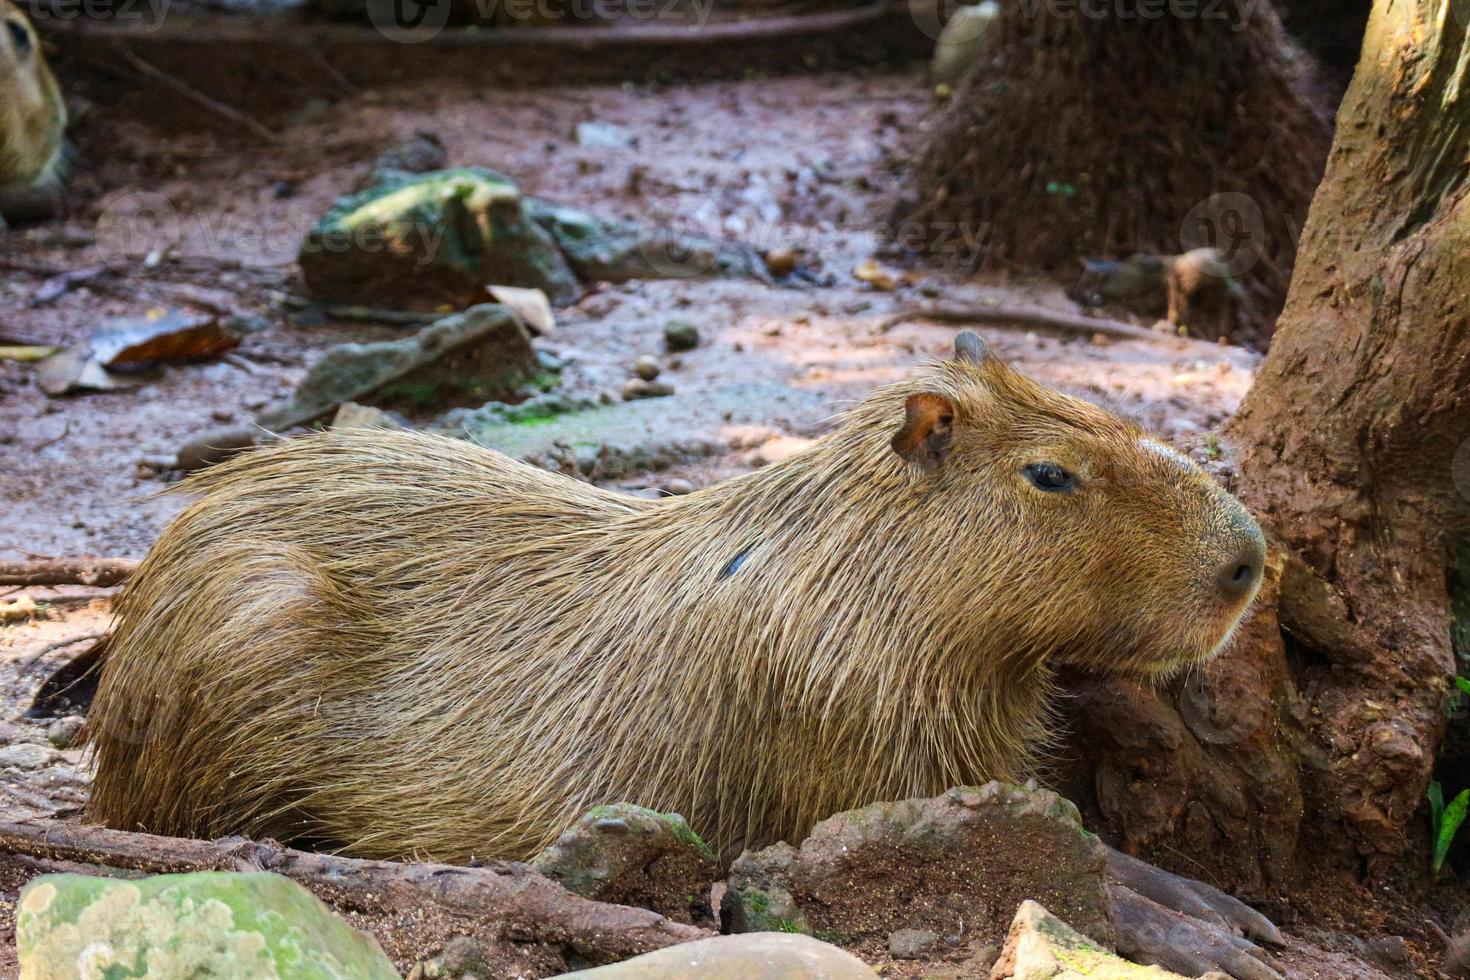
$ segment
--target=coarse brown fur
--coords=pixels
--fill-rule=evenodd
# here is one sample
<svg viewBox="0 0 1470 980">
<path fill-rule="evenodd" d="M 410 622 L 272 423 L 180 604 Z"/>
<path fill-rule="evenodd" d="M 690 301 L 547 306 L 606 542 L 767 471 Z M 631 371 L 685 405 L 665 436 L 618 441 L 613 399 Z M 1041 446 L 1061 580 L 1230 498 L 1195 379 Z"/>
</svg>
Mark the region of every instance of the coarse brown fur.
<svg viewBox="0 0 1470 980">
<path fill-rule="evenodd" d="M 29 187 L 44 183 L 56 177 L 62 163 L 67 112 L 59 87 L 45 59 L 40 41 L 22 8 L 12 0 L 0 0 L 0 190 Z"/>
<path fill-rule="evenodd" d="M 199 496 L 162 535 L 127 589 L 86 728 L 98 761 L 89 817 L 117 828 L 175 835 L 308 837 L 365 857 L 529 857 L 593 805 L 623 800 L 680 813 L 725 852 L 801 836 L 818 818 L 871 801 L 926 795 L 992 777 L 1018 778 L 1051 735 L 1046 706 L 1056 662 L 1162 675 L 1213 655 L 1249 606 L 1264 555 L 1259 532 L 1244 509 L 1205 473 L 1106 412 L 1028 381 L 963 336 L 974 359 L 941 362 L 910 381 L 881 388 L 804 453 L 722 484 L 661 502 L 630 498 L 526 466 L 465 441 L 384 431 L 330 432 L 287 440 L 207 470 L 184 485 Z M 1073 492 L 1042 492 L 1022 470 L 1037 461 L 1060 464 L 1078 480 Z M 1215 576 L 1241 558 L 1254 563 L 1246 592 L 1222 598 Z"/>
</svg>

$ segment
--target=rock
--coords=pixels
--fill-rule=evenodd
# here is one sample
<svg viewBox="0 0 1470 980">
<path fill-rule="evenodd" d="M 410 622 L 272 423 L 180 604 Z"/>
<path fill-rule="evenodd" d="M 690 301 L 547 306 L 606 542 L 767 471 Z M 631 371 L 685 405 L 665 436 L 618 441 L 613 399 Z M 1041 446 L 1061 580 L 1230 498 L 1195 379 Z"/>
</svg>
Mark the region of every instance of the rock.
<svg viewBox="0 0 1470 980">
<path fill-rule="evenodd" d="M 352 402 L 344 402 L 338 408 L 329 427 L 333 429 L 368 428 L 401 428 L 384 410 L 375 407 L 362 405 Z"/>
<path fill-rule="evenodd" d="M 446 413 L 433 427 L 448 435 L 467 438 L 519 460 L 600 481 L 613 480 L 642 472 L 663 470 L 727 451 L 733 434 L 757 422 L 771 420 L 796 431 L 816 429 L 832 416 L 832 405 L 818 393 L 779 384 L 738 383 L 659 398 L 589 405 L 550 395 L 513 406 L 494 404 Z"/>
<path fill-rule="evenodd" d="M 634 370 L 638 377 L 646 381 L 653 381 L 660 375 L 661 369 L 655 358 L 644 354 L 635 361 Z"/>
<path fill-rule="evenodd" d="M 783 277 L 795 271 L 798 264 L 798 255 L 795 250 L 788 248 L 776 248 L 768 251 L 764 257 L 768 271 L 774 276 Z"/>
<path fill-rule="evenodd" d="M 697 327 L 689 321 L 676 319 L 664 324 L 664 337 L 666 348 L 672 352 L 681 352 L 693 349 L 699 344 L 700 336 Z"/>
<path fill-rule="evenodd" d="M 672 946 L 611 965 L 562 975 L 562 980 L 766 980 L 876 980 L 878 975 L 860 960 L 836 947 L 806 936 L 771 933 L 756 933 L 736 936 L 720 936 Z"/>
<path fill-rule="evenodd" d="M 522 319 L 527 328 L 537 336 L 549 336 L 555 332 L 555 318 L 547 296 L 542 290 L 493 284 L 487 287 L 491 298 L 505 306 Z"/>
<path fill-rule="evenodd" d="M 47 729 L 47 739 L 56 749 L 66 749 L 73 746 L 82 728 L 84 719 L 79 715 L 68 715 L 54 720 Z"/>
<path fill-rule="evenodd" d="M 931 63 L 931 76 L 934 83 L 950 85 L 957 82 L 984 56 L 993 36 L 992 29 L 999 12 L 999 5 L 993 0 L 986 0 L 972 6 L 958 6 L 940 33 Z"/>
<path fill-rule="evenodd" d="M 668 494 L 675 495 L 686 495 L 693 492 L 695 488 L 693 483 L 687 479 L 677 478 L 667 481 L 664 485 L 664 489 Z"/>
<path fill-rule="evenodd" d="M 625 383 L 622 390 L 622 396 L 624 400 L 631 400 L 648 398 L 665 397 L 672 395 L 675 390 L 672 385 L 666 383 L 646 380 L 642 378 L 634 378 Z"/>
<path fill-rule="evenodd" d="M 373 170 L 406 174 L 421 174 L 445 169 L 448 165 L 448 154 L 440 137 L 435 133 L 419 129 L 411 136 L 391 146 L 376 159 Z"/>
<path fill-rule="evenodd" d="M 595 808 L 532 860 L 532 867 L 577 894 L 599 901 L 647 908 L 678 922 L 712 926 L 715 918 L 709 904 L 710 887 L 720 873 L 716 856 L 680 815 L 660 813 L 630 804 L 623 803 Z"/>
<path fill-rule="evenodd" d="M 933 932 L 962 947 L 1002 942 L 1018 903 L 1033 897 L 1063 911 L 1080 929 L 1110 948 L 1113 940 L 1109 895 L 1105 881 L 1106 851 L 1098 839 L 1083 828 L 1076 807 L 1055 793 L 992 782 L 981 787 L 955 788 L 938 797 L 877 804 L 836 815 L 816 825 L 799 849 L 785 843 L 741 856 L 733 863 L 721 911 L 730 930 L 773 929 L 842 937 L 842 944 L 886 943 L 891 933 L 905 929 Z"/>
<path fill-rule="evenodd" d="M 532 219 L 519 189 L 509 178 L 480 168 L 462 168 L 394 178 L 340 200 L 307 235 L 298 257 L 306 285 L 314 296 L 334 302 L 412 310 L 458 309 L 486 299 L 489 283 L 541 289 L 555 301 L 568 301 L 578 293 L 578 281 L 550 235 Z"/>
<path fill-rule="evenodd" d="M 398 975 L 372 935 L 354 930 L 302 886 L 276 874 L 204 872 L 123 880 L 69 874 L 41 876 L 23 888 L 16 909 L 16 935 L 21 974 L 39 980 L 62 980 L 77 977 L 210 977 L 219 980 L 253 980 L 260 977 L 288 977 L 311 980 L 351 977 L 355 980 L 396 980 Z"/>
<path fill-rule="evenodd" d="M 39 769 L 62 759 L 51 747 L 25 742 L 18 742 L 0 747 L 0 768 L 15 768 L 25 770 Z"/>
<path fill-rule="evenodd" d="M 256 445 L 268 434 L 255 426 L 239 426 L 216 429 L 193 438 L 184 444 L 176 453 L 176 466 L 181 471 L 190 472 L 213 465 Z"/>
<path fill-rule="evenodd" d="M 611 123 L 595 120 L 578 123 L 575 130 L 576 141 L 581 147 L 604 149 L 624 149 L 636 147 L 638 143 L 637 137 L 624 128 Z"/>
<path fill-rule="evenodd" d="M 553 238 L 578 276 L 584 281 L 622 282 L 637 279 L 708 277 L 770 279 L 760 255 L 750 245 L 612 219 L 604 219 L 576 209 L 537 199 L 527 199 L 527 212 Z"/>
<path fill-rule="evenodd" d="M 472 404 L 477 405 L 514 394 L 538 376 L 539 364 L 529 336 L 517 317 L 504 307 L 487 303 L 441 319 L 420 329 L 414 336 L 400 340 L 339 345 L 326 352 L 307 373 L 289 403 L 265 411 L 258 420 L 261 426 L 272 431 L 283 431 L 325 414 L 347 401 L 419 412 Z"/>
<path fill-rule="evenodd" d="M 928 930 L 908 929 L 900 929 L 890 933 L 888 940 L 888 948 L 891 955 L 898 959 L 922 959 L 934 952 L 940 941 L 940 936 L 936 933 Z"/>
<path fill-rule="evenodd" d="M 1036 901 L 1028 900 L 1021 904 L 1012 923 L 1000 958 L 991 971 L 990 980 L 1156 980 L 1185 980 L 1178 975 L 1154 966 L 1140 966 L 1124 960 L 1071 927 Z"/>
</svg>

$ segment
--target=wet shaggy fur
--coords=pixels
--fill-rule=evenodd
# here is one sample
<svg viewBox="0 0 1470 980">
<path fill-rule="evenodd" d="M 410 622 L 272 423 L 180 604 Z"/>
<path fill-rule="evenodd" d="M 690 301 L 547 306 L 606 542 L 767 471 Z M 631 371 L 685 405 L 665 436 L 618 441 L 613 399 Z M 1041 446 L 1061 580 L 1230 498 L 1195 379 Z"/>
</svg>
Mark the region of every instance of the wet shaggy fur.
<svg viewBox="0 0 1470 980">
<path fill-rule="evenodd" d="M 34 186 L 53 179 L 61 167 L 67 113 L 58 85 L 45 59 L 41 43 L 22 8 L 12 0 L 0 0 L 0 190 Z"/>
<path fill-rule="evenodd" d="M 631 498 L 527 466 L 465 441 L 384 431 L 331 432 L 286 440 L 203 472 L 184 485 L 199 496 L 163 534 L 126 590 L 86 730 L 98 762 L 89 817 L 113 827 L 173 835 L 302 837 L 366 857 L 530 857 L 591 806 L 620 800 L 678 812 L 725 853 L 803 835 L 818 818 L 873 801 L 935 794 L 952 785 L 1021 775 L 1050 732 L 1046 710 L 1052 666 L 1060 661 L 1157 675 L 1212 655 L 1242 616 L 1250 595 L 1224 602 L 1213 585 L 1217 567 L 1258 531 L 1238 503 L 1199 469 L 1098 408 L 1042 388 L 987 356 L 936 364 L 911 381 L 881 388 L 806 452 L 720 485 L 660 502 Z M 948 406 L 946 441 L 927 429 L 932 466 L 899 457 L 891 445 L 913 404 Z M 1071 493 L 1042 493 L 1021 467 L 1044 460 L 1067 468 L 1079 484 Z"/>
</svg>

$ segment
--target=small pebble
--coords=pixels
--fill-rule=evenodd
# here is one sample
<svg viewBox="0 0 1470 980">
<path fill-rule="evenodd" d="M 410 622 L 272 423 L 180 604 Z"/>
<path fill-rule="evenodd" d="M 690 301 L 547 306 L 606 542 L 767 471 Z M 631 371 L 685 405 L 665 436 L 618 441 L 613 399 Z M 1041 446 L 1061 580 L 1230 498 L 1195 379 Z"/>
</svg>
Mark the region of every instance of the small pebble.
<svg viewBox="0 0 1470 980">
<path fill-rule="evenodd" d="M 686 495 L 693 492 L 695 488 L 691 481 L 681 478 L 677 478 L 668 481 L 663 488 L 671 495 Z"/>
<path fill-rule="evenodd" d="M 898 959 L 920 959 L 932 952 L 939 942 L 939 936 L 935 933 L 927 930 L 909 929 L 900 929 L 891 933 L 888 942 L 890 954 Z"/>
<path fill-rule="evenodd" d="M 675 392 L 673 386 L 663 382 L 649 381 L 639 378 L 629 380 L 623 387 L 622 394 L 624 400 L 670 396 Z"/>
<path fill-rule="evenodd" d="M 664 337 L 666 346 L 669 351 L 686 351 L 695 348 L 698 344 L 700 339 L 697 327 L 691 322 L 684 320 L 671 320 L 664 326 Z"/>
<path fill-rule="evenodd" d="M 639 378 L 650 382 L 656 379 L 661 372 L 660 366 L 652 356 L 644 355 L 637 358 L 634 367 L 635 372 Z"/>
<path fill-rule="evenodd" d="M 788 275 L 796 269 L 798 261 L 797 253 L 789 248 L 776 248 L 766 253 L 765 260 L 768 271 L 775 276 L 783 276 Z"/>
<path fill-rule="evenodd" d="M 47 729 L 47 737 L 51 744 L 58 749 L 67 749 L 74 744 L 83 724 L 83 717 L 75 715 L 55 719 Z"/>
</svg>

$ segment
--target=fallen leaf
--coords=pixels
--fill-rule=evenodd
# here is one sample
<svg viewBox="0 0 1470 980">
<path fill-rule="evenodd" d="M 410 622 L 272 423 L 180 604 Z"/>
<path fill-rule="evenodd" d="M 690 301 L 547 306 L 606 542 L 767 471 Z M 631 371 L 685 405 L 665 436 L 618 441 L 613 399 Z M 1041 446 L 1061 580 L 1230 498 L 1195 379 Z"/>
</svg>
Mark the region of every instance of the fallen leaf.
<svg viewBox="0 0 1470 980">
<path fill-rule="evenodd" d="M 58 353 L 62 348 L 52 346 L 40 345 L 22 345 L 18 346 L 0 346 L 0 359 L 22 362 L 31 362 L 44 360 Z"/>
</svg>

